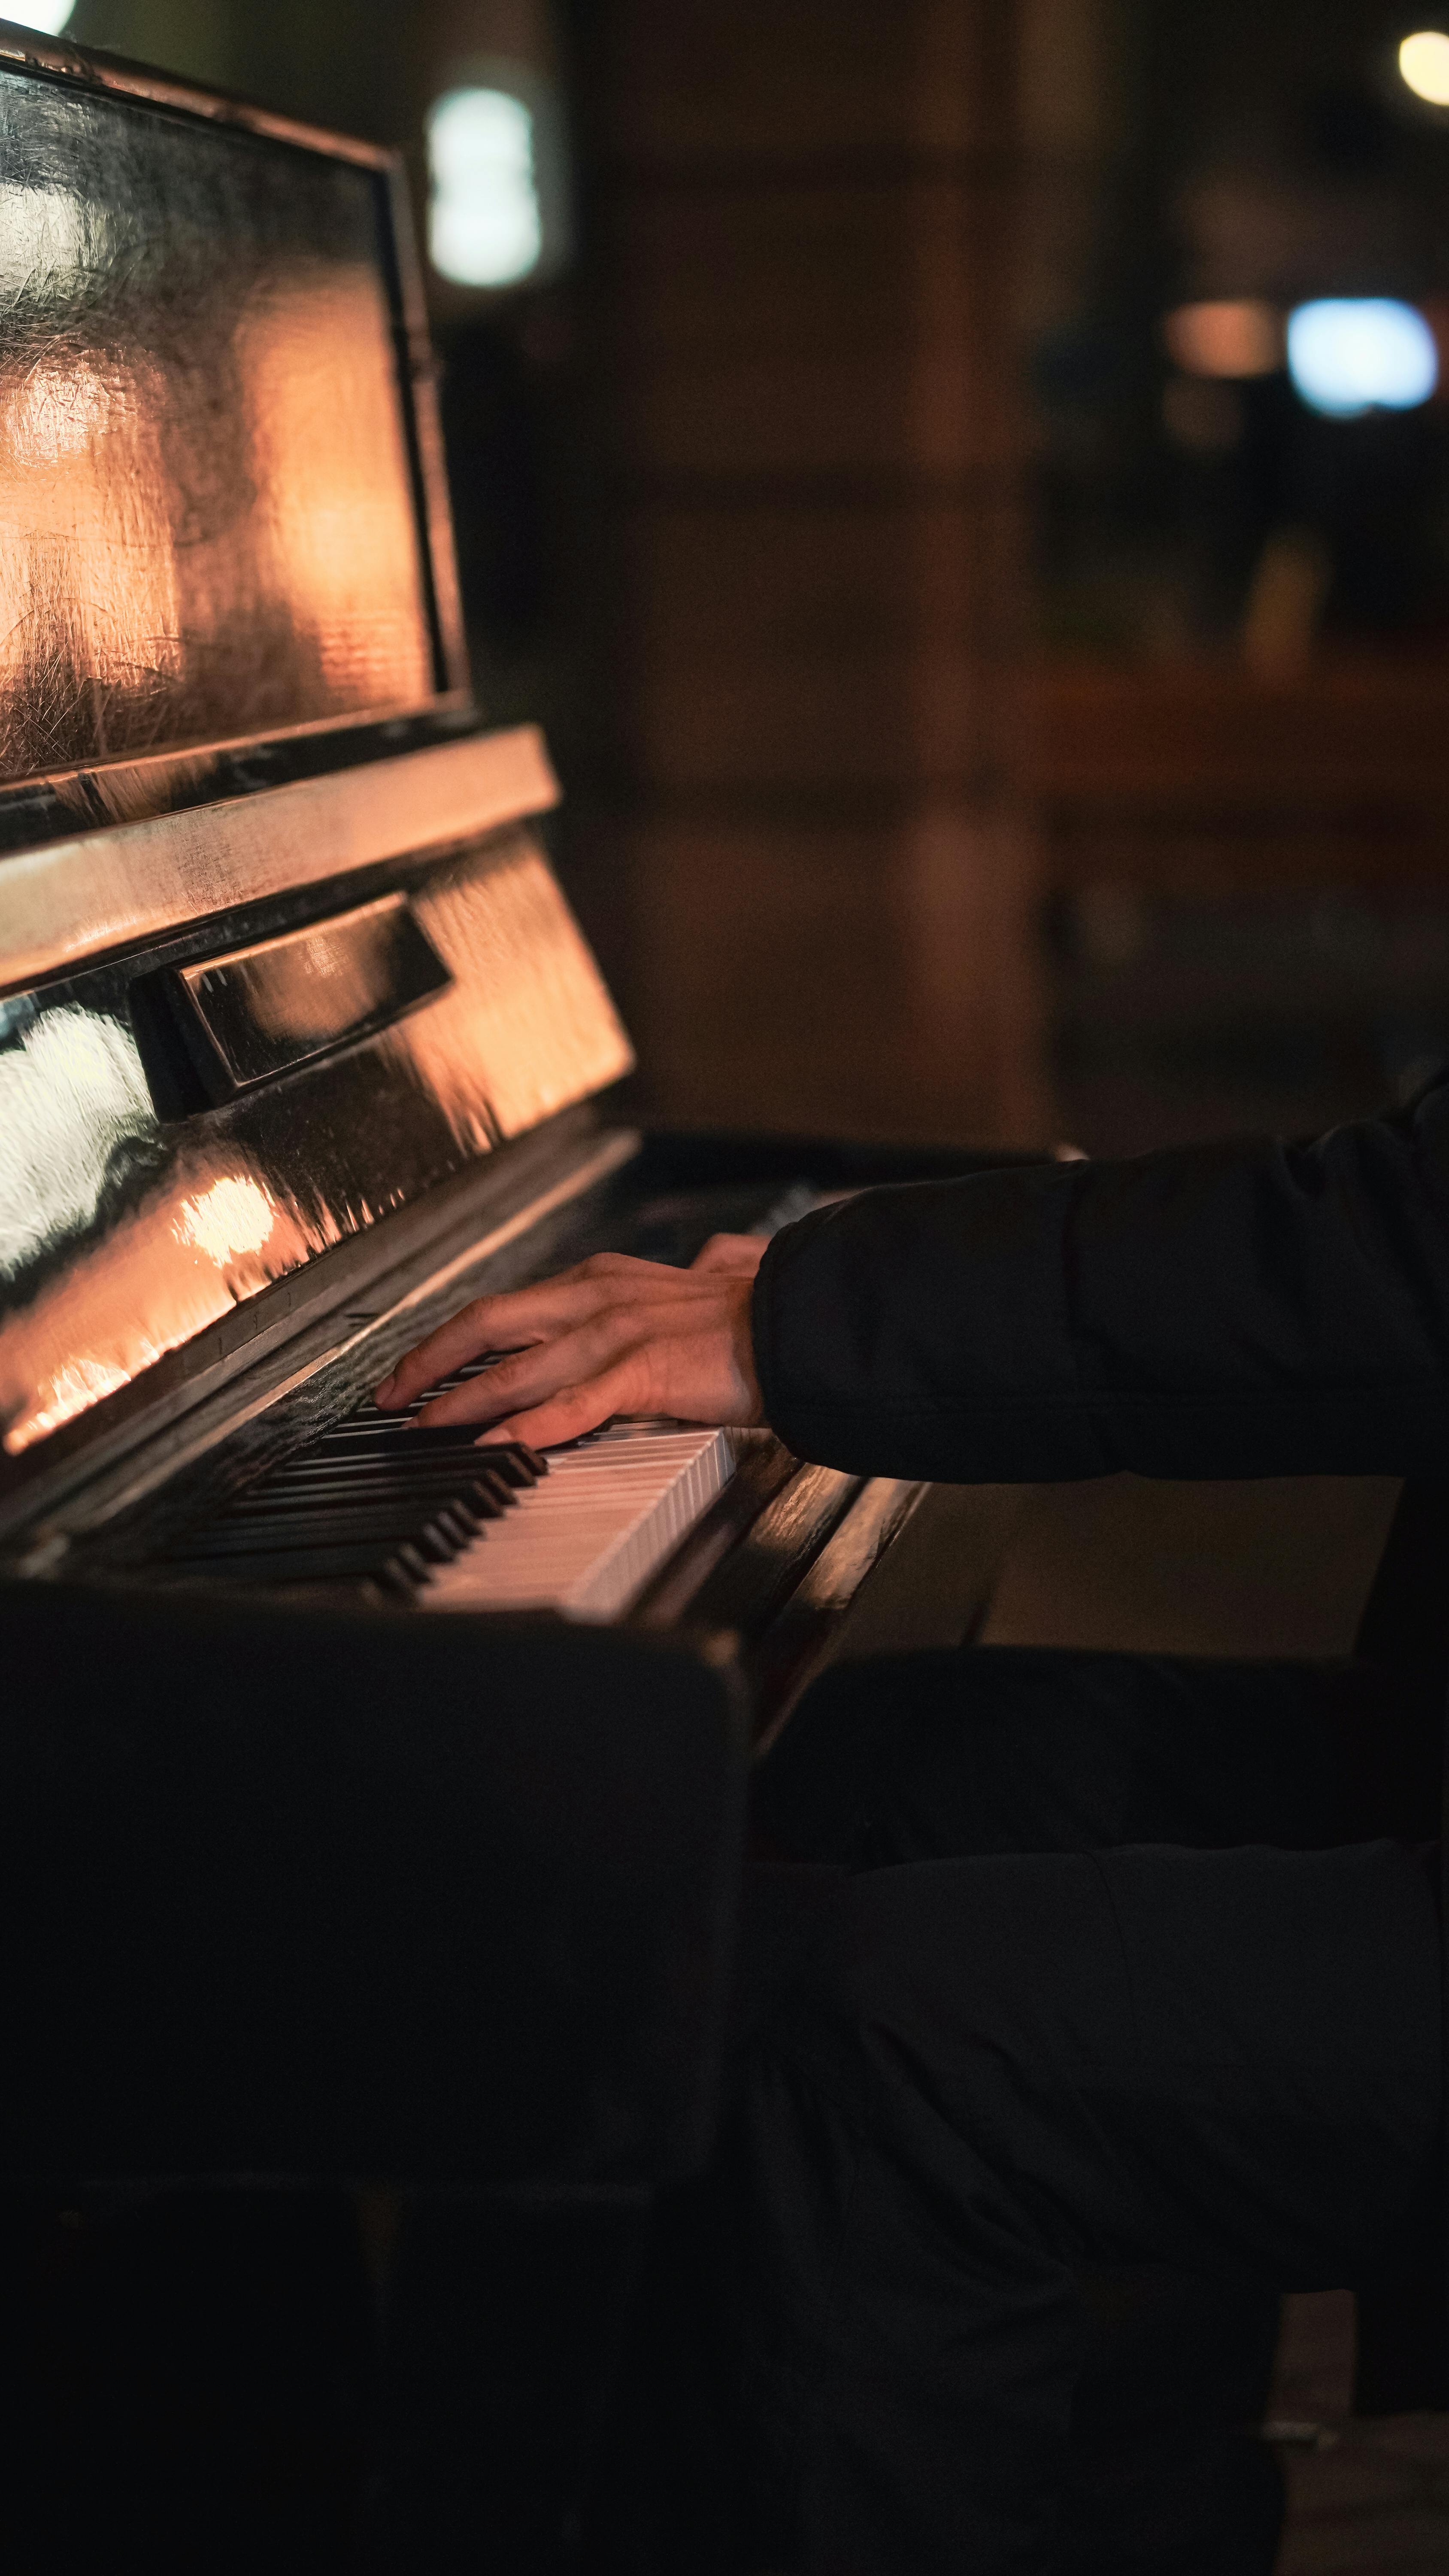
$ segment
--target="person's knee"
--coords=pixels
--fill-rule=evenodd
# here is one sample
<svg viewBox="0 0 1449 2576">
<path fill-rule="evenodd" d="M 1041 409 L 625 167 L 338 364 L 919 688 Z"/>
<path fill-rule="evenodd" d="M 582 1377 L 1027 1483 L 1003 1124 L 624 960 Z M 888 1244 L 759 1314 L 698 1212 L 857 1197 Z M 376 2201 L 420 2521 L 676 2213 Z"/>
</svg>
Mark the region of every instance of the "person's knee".
<svg viewBox="0 0 1449 2576">
<path fill-rule="evenodd" d="M 757 2047 L 780 2068 L 791 2067 L 859 2103 L 870 2083 L 885 2078 L 896 2095 L 945 2084 L 959 2096 L 1071 2088 L 1125 2062 L 1133 2050 L 1132 2014 L 1112 1907 L 1095 1861 L 1085 1856 L 1051 1854 L 924 1862 L 842 1876 L 825 1886 L 808 1941 L 756 2027 Z"/>
</svg>

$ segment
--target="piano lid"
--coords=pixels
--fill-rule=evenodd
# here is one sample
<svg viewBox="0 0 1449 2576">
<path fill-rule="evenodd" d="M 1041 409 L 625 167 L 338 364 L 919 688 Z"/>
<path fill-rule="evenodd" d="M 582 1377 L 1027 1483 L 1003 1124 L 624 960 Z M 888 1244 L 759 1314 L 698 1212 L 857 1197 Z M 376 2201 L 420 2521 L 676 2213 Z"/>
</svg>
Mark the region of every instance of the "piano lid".
<svg viewBox="0 0 1449 2576">
<path fill-rule="evenodd" d="M 0 850 L 93 823 L 131 819 L 412 743 L 471 716 L 421 305 L 398 160 L 0 25 Z"/>
</svg>

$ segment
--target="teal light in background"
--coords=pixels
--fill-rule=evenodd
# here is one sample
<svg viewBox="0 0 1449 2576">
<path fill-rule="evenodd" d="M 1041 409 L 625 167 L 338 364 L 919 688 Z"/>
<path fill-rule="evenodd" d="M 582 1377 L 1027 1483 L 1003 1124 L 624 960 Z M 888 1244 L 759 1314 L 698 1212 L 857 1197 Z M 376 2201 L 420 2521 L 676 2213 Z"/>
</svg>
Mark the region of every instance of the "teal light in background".
<svg viewBox="0 0 1449 2576">
<path fill-rule="evenodd" d="M 50 35 L 57 35 L 65 28 L 73 14 L 77 0 L 28 0 L 28 5 L 6 6 L 1 13 L 13 23 Z"/>
<path fill-rule="evenodd" d="M 428 246 L 431 263 L 443 277 L 467 287 L 497 288 L 519 283 L 538 267 L 544 246 L 535 159 L 534 116 L 522 98 L 495 87 L 461 87 L 445 93 L 430 110 L 427 133 L 430 182 Z"/>
<path fill-rule="evenodd" d="M 1290 315 L 1287 328 L 1288 369 L 1296 392 L 1311 409 L 1331 418 L 1350 419 L 1376 409 L 1409 410 L 1425 402 L 1435 391 L 1439 376 L 1438 350 L 1430 325 L 1414 307 L 1392 298 L 1322 299 L 1301 306 Z"/>
</svg>

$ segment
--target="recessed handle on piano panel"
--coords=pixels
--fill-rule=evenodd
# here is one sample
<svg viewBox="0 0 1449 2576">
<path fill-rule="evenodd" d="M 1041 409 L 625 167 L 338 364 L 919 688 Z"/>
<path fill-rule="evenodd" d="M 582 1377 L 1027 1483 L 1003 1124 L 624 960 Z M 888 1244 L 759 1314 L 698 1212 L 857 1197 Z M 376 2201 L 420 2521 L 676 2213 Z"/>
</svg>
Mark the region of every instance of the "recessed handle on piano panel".
<svg viewBox="0 0 1449 2576">
<path fill-rule="evenodd" d="M 382 1030 L 446 989 L 453 980 L 414 916 L 405 894 L 393 894 L 277 938 L 169 970 L 171 992 L 190 1054 L 210 1101 L 218 1104 Z"/>
</svg>

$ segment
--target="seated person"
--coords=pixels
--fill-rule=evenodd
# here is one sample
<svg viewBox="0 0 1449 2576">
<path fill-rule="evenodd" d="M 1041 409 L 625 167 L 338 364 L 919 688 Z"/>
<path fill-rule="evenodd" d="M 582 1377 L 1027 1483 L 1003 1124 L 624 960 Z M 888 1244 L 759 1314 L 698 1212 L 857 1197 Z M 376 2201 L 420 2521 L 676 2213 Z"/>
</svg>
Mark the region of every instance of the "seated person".
<svg viewBox="0 0 1449 2576">
<path fill-rule="evenodd" d="M 836 1863 L 805 1960 L 756 2018 L 727 2143 L 734 2340 L 757 2472 L 799 2564 L 824 2576 L 1055 2569 L 1071 2476 L 1073 2416 L 1091 2343 L 1083 2280 L 1093 2267 L 1156 2266 L 1250 2289 L 1350 2285 L 1374 2273 L 1409 2222 L 1440 2199 L 1443 2034 L 1436 1864 L 1358 1805 L 1351 1777 L 1354 1675 L 1278 1689 L 1231 1665 L 1206 1680 L 1104 1658 L 993 1659 L 924 1658 L 903 1701 L 892 1675 L 843 1678 L 787 1729 L 766 1807 L 787 1849 Z M 874 1190 L 806 1217 L 769 1244 L 724 1238 L 688 1273 L 608 1255 L 538 1286 L 478 1301 L 406 1357 L 378 1399 L 399 1404 L 480 1351 L 511 1353 L 429 1410 L 547 1446 L 629 1412 L 772 1426 L 797 1454 L 863 1473 L 971 1481 L 1334 1473 L 1444 1476 L 1449 1464 L 1449 1079 L 1404 1110 L 1303 1145 L 1241 1143 Z M 991 1730 L 957 1724 L 968 1662 L 996 1673 L 1013 1754 L 994 1774 Z M 1319 1709 L 1341 1731 L 1319 1763 L 1299 1759 Z M 1423 1714 L 1423 1685 L 1402 1684 L 1404 1722 Z"/>
</svg>

